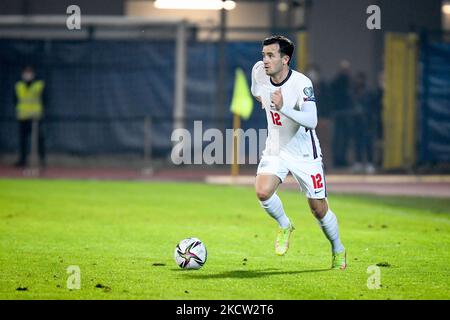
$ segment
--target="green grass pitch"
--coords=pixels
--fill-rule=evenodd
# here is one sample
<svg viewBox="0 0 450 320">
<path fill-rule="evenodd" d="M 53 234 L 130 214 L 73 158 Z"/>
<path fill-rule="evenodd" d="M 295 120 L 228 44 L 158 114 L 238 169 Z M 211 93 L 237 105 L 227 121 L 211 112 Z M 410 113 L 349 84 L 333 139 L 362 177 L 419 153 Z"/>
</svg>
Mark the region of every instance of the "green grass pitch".
<svg viewBox="0 0 450 320">
<path fill-rule="evenodd" d="M 274 254 L 276 224 L 260 207 L 252 188 L 183 183 L 114 182 L 47 180 L 15 180 L 1 179 L 0 184 L 0 299 L 258 299 L 450 299 L 450 199 L 434 199 L 331 195 L 329 201 L 340 222 L 341 238 L 348 251 L 348 268 L 344 271 L 329 270 L 331 256 L 329 244 L 309 210 L 304 195 L 294 191 L 281 190 L 279 194 L 286 210 L 296 227 L 287 256 L 279 257 Z M 203 239 L 208 251 L 208 261 L 201 270 L 182 270 L 174 263 L 173 252 L 179 240 L 193 236 Z M 81 289 L 69 290 L 66 285 L 71 276 L 67 271 L 69 266 L 79 266 Z M 369 289 L 367 285 L 375 274 L 368 272 L 368 267 L 379 264 L 380 289 Z"/>
</svg>

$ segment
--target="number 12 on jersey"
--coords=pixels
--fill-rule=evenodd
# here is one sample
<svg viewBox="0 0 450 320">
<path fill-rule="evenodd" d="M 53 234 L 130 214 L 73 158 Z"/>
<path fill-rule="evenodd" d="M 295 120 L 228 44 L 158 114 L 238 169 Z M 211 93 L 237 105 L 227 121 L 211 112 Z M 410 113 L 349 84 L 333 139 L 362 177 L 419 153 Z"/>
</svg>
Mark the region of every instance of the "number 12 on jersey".
<svg viewBox="0 0 450 320">
<path fill-rule="evenodd" d="M 272 112 L 271 110 L 270 112 L 274 126 L 275 125 L 281 126 L 282 124 L 280 120 L 280 114 Z"/>
</svg>

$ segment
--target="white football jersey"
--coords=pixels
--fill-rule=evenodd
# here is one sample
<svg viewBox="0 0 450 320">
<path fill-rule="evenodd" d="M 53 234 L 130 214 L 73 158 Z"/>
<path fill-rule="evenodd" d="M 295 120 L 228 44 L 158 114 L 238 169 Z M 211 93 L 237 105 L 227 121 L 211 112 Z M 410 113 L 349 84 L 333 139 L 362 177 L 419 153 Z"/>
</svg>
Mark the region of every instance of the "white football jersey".
<svg viewBox="0 0 450 320">
<path fill-rule="evenodd" d="M 271 106 L 271 101 L 270 97 L 272 93 L 281 88 L 283 100 L 283 108 L 293 108 L 301 111 L 303 103 L 308 102 L 315 103 L 315 100 L 312 83 L 309 78 L 297 71 L 290 69 L 287 77 L 282 83 L 278 84 L 272 83 L 271 78 L 265 72 L 263 61 L 258 61 L 254 66 L 252 70 L 252 80 L 251 91 L 253 95 L 261 97 L 261 101 L 266 113 L 268 133 L 265 150 L 263 152 L 263 156 L 278 155 L 281 153 L 286 154 L 300 161 L 322 161 L 322 154 L 318 138 L 315 131 L 302 126 Z"/>
</svg>

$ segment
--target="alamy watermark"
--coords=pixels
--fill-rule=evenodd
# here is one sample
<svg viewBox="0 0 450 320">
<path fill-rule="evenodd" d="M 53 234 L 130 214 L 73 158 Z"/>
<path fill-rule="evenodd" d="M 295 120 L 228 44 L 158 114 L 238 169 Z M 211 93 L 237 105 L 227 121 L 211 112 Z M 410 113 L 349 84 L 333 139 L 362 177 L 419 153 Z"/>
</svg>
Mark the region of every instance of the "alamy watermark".
<svg viewBox="0 0 450 320">
<path fill-rule="evenodd" d="M 69 276 L 66 283 L 67 287 L 67 289 L 74 290 L 79 290 L 81 287 L 81 274 L 80 267 L 76 265 L 70 265 L 72 266 L 68 266 L 66 273 L 70 275 Z"/>
<path fill-rule="evenodd" d="M 366 13 L 371 15 L 366 19 L 366 25 L 369 30 L 373 30 L 375 29 L 380 30 L 381 28 L 381 10 L 379 6 L 375 5 L 371 5 L 367 7 L 366 12 Z"/>
<path fill-rule="evenodd" d="M 234 156 L 234 142 L 238 147 L 236 164 L 257 164 L 261 153 L 265 147 L 265 143 L 268 132 L 267 129 L 255 129 L 251 128 L 244 131 L 243 129 L 225 129 L 225 136 L 218 128 L 210 128 L 204 131 L 202 121 L 194 121 L 194 125 L 193 134 L 188 130 L 184 128 L 175 129 L 172 133 L 171 140 L 174 143 L 172 148 L 171 157 L 172 162 L 177 165 L 184 164 L 232 164 Z M 279 130 L 271 130 L 271 141 L 275 142 L 279 141 Z M 272 143 L 272 154 L 277 154 L 279 149 L 277 143 Z"/>
<path fill-rule="evenodd" d="M 367 280 L 367 288 L 371 290 L 376 289 L 380 289 L 381 287 L 381 271 L 379 267 L 375 265 L 372 265 L 367 268 L 367 273 L 370 274 L 370 275 Z"/>
<path fill-rule="evenodd" d="M 71 5 L 67 7 L 66 12 L 69 15 L 66 20 L 66 25 L 69 30 L 81 30 L 81 10 L 79 6 L 77 5 Z"/>
</svg>

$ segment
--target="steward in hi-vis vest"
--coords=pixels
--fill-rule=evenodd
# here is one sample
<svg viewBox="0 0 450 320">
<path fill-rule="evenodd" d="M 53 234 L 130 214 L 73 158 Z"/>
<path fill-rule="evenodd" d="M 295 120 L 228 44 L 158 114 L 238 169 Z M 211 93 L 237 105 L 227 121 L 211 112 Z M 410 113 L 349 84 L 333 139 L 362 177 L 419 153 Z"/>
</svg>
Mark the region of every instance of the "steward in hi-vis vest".
<svg viewBox="0 0 450 320">
<path fill-rule="evenodd" d="M 42 101 L 45 84 L 44 81 L 40 80 L 33 81 L 29 83 L 22 80 L 17 82 L 15 88 L 17 100 L 16 109 L 17 120 L 41 119 L 43 111 L 43 101 Z"/>
<path fill-rule="evenodd" d="M 22 79 L 15 84 L 14 93 L 14 101 L 19 130 L 19 140 L 20 146 L 19 153 L 19 158 L 15 165 L 18 167 L 23 167 L 27 165 L 27 159 L 30 148 L 33 124 L 36 126 L 36 133 L 38 136 L 38 143 L 37 147 L 41 166 L 45 168 L 45 152 L 44 137 L 42 125 L 42 120 L 44 112 L 45 94 L 45 81 L 35 79 L 35 75 L 34 68 L 30 66 L 26 66 L 22 72 Z"/>
</svg>

